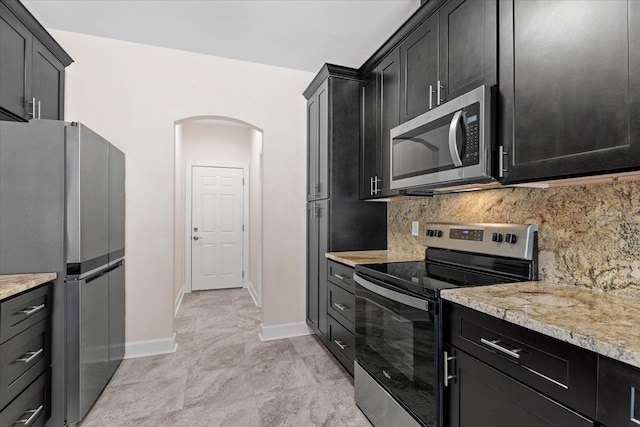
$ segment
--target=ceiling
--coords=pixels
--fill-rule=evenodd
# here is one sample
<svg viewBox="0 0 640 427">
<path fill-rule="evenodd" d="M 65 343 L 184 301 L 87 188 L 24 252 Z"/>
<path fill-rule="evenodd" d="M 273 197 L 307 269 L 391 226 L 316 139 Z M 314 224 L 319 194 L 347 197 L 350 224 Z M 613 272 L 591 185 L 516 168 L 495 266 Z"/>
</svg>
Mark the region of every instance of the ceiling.
<svg viewBox="0 0 640 427">
<path fill-rule="evenodd" d="M 210 0 L 204 1 L 174 0 L 23 0 L 24 4 L 45 27 L 170 48 L 312 72 L 317 72 L 325 62 L 357 68 L 420 6 L 420 0 Z"/>
</svg>

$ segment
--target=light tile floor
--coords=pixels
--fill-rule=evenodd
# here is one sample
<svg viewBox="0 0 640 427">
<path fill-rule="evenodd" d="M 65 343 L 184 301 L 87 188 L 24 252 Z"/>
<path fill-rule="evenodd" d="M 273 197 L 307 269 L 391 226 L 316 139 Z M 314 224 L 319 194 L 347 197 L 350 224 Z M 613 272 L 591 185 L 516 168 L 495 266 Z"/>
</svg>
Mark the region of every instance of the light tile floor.
<svg viewBox="0 0 640 427">
<path fill-rule="evenodd" d="M 173 354 L 125 360 L 80 427 L 105 426 L 301 426 L 371 426 L 354 404 L 352 379 L 348 374 L 314 336 L 309 336 L 265 342 L 261 342 L 258 336 L 262 315 L 246 290 L 220 290 L 186 294 L 176 320 L 178 351 Z"/>
</svg>

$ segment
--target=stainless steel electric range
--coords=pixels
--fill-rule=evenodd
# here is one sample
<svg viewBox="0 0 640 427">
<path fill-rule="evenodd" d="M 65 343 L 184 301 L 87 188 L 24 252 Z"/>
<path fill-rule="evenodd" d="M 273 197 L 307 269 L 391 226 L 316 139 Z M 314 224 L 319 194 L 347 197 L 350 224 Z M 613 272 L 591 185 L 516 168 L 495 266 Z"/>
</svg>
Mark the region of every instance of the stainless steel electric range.
<svg viewBox="0 0 640 427">
<path fill-rule="evenodd" d="M 354 276 L 356 284 L 356 358 L 354 375 L 356 403 L 375 426 L 421 426 L 438 427 L 442 425 L 442 389 L 446 374 L 443 370 L 442 333 L 440 291 L 444 289 L 537 280 L 537 226 L 509 224 L 464 224 L 428 223 L 422 245 L 427 247 L 424 261 L 360 265 L 356 266 Z"/>
</svg>

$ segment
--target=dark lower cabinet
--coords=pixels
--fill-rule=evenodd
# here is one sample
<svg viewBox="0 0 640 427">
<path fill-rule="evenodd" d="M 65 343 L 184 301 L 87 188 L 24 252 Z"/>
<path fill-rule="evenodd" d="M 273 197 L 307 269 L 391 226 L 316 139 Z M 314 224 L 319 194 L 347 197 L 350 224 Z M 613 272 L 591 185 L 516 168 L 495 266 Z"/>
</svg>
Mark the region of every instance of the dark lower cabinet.
<svg viewBox="0 0 640 427">
<path fill-rule="evenodd" d="M 632 0 L 596 1 L 503 1 L 499 5 L 500 39 L 500 59 L 501 125 L 501 143 L 507 153 L 505 183 L 531 181 L 625 170 L 640 167 L 640 70 L 640 3 Z"/>
<path fill-rule="evenodd" d="M 600 355 L 599 362 L 598 407 L 597 419 L 608 427 L 637 427 L 640 423 L 640 369 L 611 359 Z"/>
<path fill-rule="evenodd" d="M 308 239 L 307 247 L 307 324 L 321 337 L 325 335 L 327 330 L 327 321 L 326 304 L 327 292 L 326 269 L 326 259 L 323 254 L 327 251 L 328 238 L 329 214 L 328 206 L 330 200 L 325 200 L 308 203 L 307 220 Z M 324 268 L 325 273 L 321 273 Z"/>
<path fill-rule="evenodd" d="M 328 259 L 327 264 L 327 293 L 328 297 L 324 309 L 328 315 L 328 331 L 326 339 L 326 346 L 336 358 L 353 377 L 354 373 L 355 347 L 355 282 L 353 278 L 354 268 L 339 263 Z"/>
<path fill-rule="evenodd" d="M 449 355 L 454 358 L 449 363 L 450 374 L 455 378 L 449 379 L 449 386 L 445 388 L 445 426 L 452 427 L 582 427 L 596 426 L 595 422 L 560 404 L 492 367 L 459 350 L 450 350 Z"/>
</svg>

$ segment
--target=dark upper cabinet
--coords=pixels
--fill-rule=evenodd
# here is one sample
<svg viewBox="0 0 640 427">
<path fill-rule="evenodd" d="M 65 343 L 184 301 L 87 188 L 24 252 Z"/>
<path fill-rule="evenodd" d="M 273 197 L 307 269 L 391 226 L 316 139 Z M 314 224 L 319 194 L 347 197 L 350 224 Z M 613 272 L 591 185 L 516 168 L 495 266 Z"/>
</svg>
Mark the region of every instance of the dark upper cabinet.
<svg viewBox="0 0 640 427">
<path fill-rule="evenodd" d="M 0 120 L 26 121 L 34 118 L 63 120 L 64 74 L 64 69 L 73 61 L 68 55 L 24 7 L 19 1 L 0 1 Z"/>
<path fill-rule="evenodd" d="M 326 64 L 304 93 L 308 103 L 308 150 L 309 154 L 307 220 L 307 324 L 323 339 L 327 332 L 327 263 L 324 253 L 331 251 L 378 249 L 386 248 L 386 205 L 359 201 L 361 178 L 358 156 L 360 143 L 360 81 L 356 70 Z M 375 119 L 371 131 L 376 132 Z"/>
<path fill-rule="evenodd" d="M 390 53 L 362 83 L 361 94 L 362 103 L 361 144 L 361 190 L 360 195 L 362 199 L 370 199 L 380 197 L 390 197 L 400 193 L 396 190 L 390 190 L 390 130 L 400 123 L 400 50 L 396 49 Z"/>
<path fill-rule="evenodd" d="M 439 59 L 440 103 L 452 99 L 478 87 L 482 85 L 494 86 L 497 82 L 497 2 L 493 0 L 480 1 L 476 0 L 449 0 L 439 11 Z"/>
<path fill-rule="evenodd" d="M 540 2 L 500 1 L 500 64 L 501 118 L 500 139 L 506 153 L 505 183 L 510 183 L 584 175 L 635 168 L 640 167 L 640 104 L 640 34 L 640 5 L 635 1 L 584 1 L 571 2 L 560 1 Z"/>
<path fill-rule="evenodd" d="M 368 199 L 376 196 L 375 185 L 375 181 L 378 175 L 381 175 L 382 165 L 382 161 L 380 139 L 378 136 L 378 116 L 379 112 L 378 103 L 378 84 L 376 71 L 374 71 L 362 82 L 361 91 L 361 129 L 360 138 L 361 142 L 360 153 L 360 169 L 361 173 L 360 194 L 360 199 Z"/>
<path fill-rule="evenodd" d="M 29 68 L 31 63 L 32 36 L 28 29 L 0 2 L 0 118 L 5 120 L 28 119 L 26 103 L 30 89 L 30 80 L 24 77 L 30 73 Z"/>
<path fill-rule="evenodd" d="M 42 119 L 59 120 L 63 119 L 64 68 L 63 64 L 55 58 L 51 52 L 41 43 L 36 39 L 34 39 L 32 53 L 32 81 L 31 85 L 32 89 L 31 96 L 36 99 L 37 109 L 37 118 Z"/>
<path fill-rule="evenodd" d="M 424 22 L 400 44 L 401 78 L 400 119 L 402 123 L 427 111 L 434 106 L 439 105 L 437 97 L 439 84 L 438 69 L 438 14 L 436 13 Z"/>
<path fill-rule="evenodd" d="M 400 50 L 396 49 L 389 54 L 380 64 L 378 68 L 379 94 L 380 104 L 380 122 L 379 126 L 380 130 L 379 136 L 382 162 L 382 175 L 378 182 L 377 188 L 381 189 L 381 195 L 385 197 L 392 196 L 400 193 L 396 190 L 390 190 L 390 130 L 400 124 L 400 76 L 401 72 L 400 61 Z"/>
<path fill-rule="evenodd" d="M 328 80 L 326 80 L 308 101 L 307 105 L 308 139 L 308 189 L 307 201 L 320 200 L 329 197 L 328 177 L 328 157 L 329 153 L 328 140 L 328 134 L 329 130 L 328 123 L 329 118 L 328 101 Z"/>
</svg>

